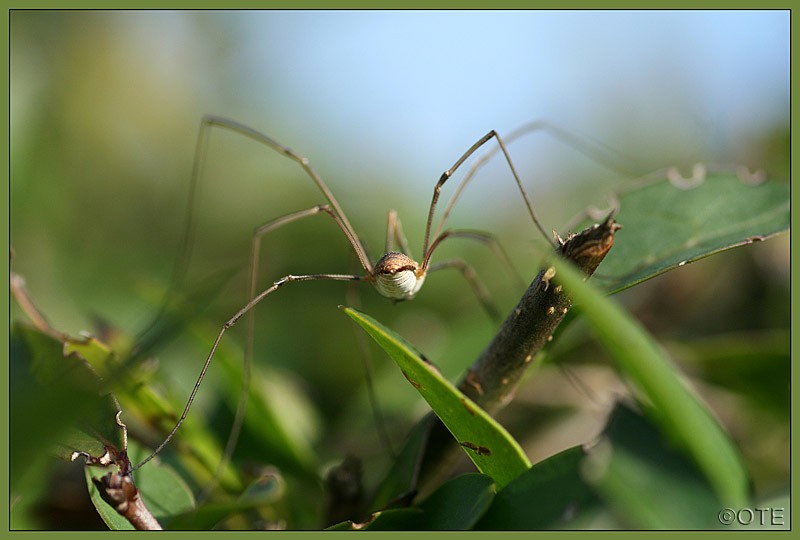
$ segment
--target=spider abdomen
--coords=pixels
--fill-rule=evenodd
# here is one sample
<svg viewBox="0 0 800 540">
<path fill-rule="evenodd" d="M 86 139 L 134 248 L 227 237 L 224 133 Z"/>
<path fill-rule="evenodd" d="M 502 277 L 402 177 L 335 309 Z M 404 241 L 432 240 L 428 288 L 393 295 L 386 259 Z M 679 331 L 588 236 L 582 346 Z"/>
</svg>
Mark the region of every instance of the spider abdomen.
<svg viewBox="0 0 800 540">
<path fill-rule="evenodd" d="M 382 296 L 397 300 L 411 300 L 416 294 L 424 282 L 425 274 L 419 272 L 419 265 L 412 259 L 406 255 L 398 252 L 388 252 L 377 263 L 373 271 L 375 287 Z"/>
</svg>

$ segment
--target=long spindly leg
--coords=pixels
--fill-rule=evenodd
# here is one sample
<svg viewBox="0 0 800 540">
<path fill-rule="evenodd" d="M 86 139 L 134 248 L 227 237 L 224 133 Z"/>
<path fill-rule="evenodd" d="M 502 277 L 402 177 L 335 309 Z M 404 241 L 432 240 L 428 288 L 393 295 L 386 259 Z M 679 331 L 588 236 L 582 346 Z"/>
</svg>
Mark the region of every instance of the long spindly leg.
<svg viewBox="0 0 800 540">
<path fill-rule="evenodd" d="M 131 471 L 138 469 L 155 457 L 166 445 L 176 433 L 186 418 L 196 395 L 220 343 L 226 331 L 235 325 L 243 316 L 249 312 L 262 300 L 288 283 L 295 282 L 321 280 L 352 281 L 367 281 L 370 276 L 343 274 L 323 274 L 287 275 L 277 280 L 269 287 L 253 298 L 222 326 L 213 344 L 182 413 L 172 430 L 151 454 L 131 469 Z"/>
<path fill-rule="evenodd" d="M 401 222 L 395 210 L 391 210 L 388 212 L 387 223 L 386 248 L 385 251 L 387 253 L 394 250 L 395 241 L 399 246 L 402 252 L 412 258 L 408 242 L 403 230 Z"/>
<path fill-rule="evenodd" d="M 432 252 L 431 247 L 444 225 L 443 220 L 437 229 L 433 242 L 431 242 L 431 229 L 435 210 L 442 187 L 457 169 L 476 151 L 490 139 L 495 138 L 503 153 L 509 166 L 525 203 L 529 214 L 534 224 L 544 237 L 548 237 L 536 216 L 532 206 L 503 141 L 493 129 L 471 146 L 455 163 L 452 167 L 443 173 L 435 186 L 427 220 L 423 246 L 423 253 L 422 268 L 426 269 L 430 263 Z"/>
<path fill-rule="evenodd" d="M 248 400 L 254 349 L 255 321 L 255 309 L 248 311 L 246 325 L 246 338 L 244 350 L 242 387 L 234 418 L 224 451 L 211 481 L 204 487 L 202 495 L 207 495 L 215 485 L 223 469 L 229 461 L 235 449 L 244 419 Z M 260 251 L 263 238 L 266 234 L 283 226 L 307 217 L 322 214 L 327 214 L 332 218 L 339 228 L 345 231 L 345 227 L 337 214 L 333 211 L 329 205 L 318 205 L 273 219 L 255 229 L 251 239 L 251 247 L 247 297 L 248 301 L 255 297 L 257 289 L 257 280 L 259 273 Z"/>
<path fill-rule="evenodd" d="M 497 239 L 492 235 L 483 231 L 461 230 L 450 230 L 438 236 L 431 248 L 432 252 L 444 239 L 458 237 L 476 240 L 488 246 L 499 260 L 506 266 L 512 275 L 520 284 L 521 289 L 526 285 L 514 268 L 508 256 Z M 434 265 L 428 268 L 428 272 L 438 268 L 453 267 L 459 268 L 475 293 L 478 299 L 493 320 L 499 320 L 498 311 L 488 292 L 479 281 L 473 268 L 461 260 L 457 262 L 451 261 L 445 265 Z M 401 221 L 394 210 L 388 213 L 386 252 L 393 251 L 394 241 L 398 244 L 406 255 L 411 256 L 406 238 L 403 232 Z"/>
<path fill-rule="evenodd" d="M 372 266 L 365 249 L 334 195 L 321 178 L 311 166 L 308 159 L 299 155 L 289 148 L 282 145 L 270 137 L 254 129 L 232 120 L 216 116 L 208 115 L 203 118 L 201 126 L 202 131 L 215 127 L 223 128 L 247 137 L 268 147 L 298 163 L 319 189 L 336 215 L 337 221 L 341 223 L 341 227 L 358 258 L 361 265 L 367 272 L 371 272 Z"/>
<path fill-rule="evenodd" d="M 478 241 L 488 246 L 494 252 L 495 257 L 503 263 L 518 283 L 521 289 L 525 288 L 525 283 L 516 271 L 507 254 L 495 236 L 483 231 L 465 230 L 448 230 L 436 237 L 435 241 L 431 246 L 431 253 L 444 240 L 450 238 L 463 238 Z M 430 265 L 427 271 L 431 272 L 445 268 L 455 268 L 460 271 L 472 289 L 477 298 L 485 310 L 494 321 L 501 322 L 500 314 L 489 293 L 482 284 L 473 268 L 461 259 L 451 259 L 443 262 Z"/>
<path fill-rule="evenodd" d="M 392 460 L 396 459 L 397 455 L 388 432 L 385 419 L 381 409 L 378 397 L 375 390 L 373 358 L 367 336 L 364 331 L 353 324 L 353 328 L 363 367 L 368 404 L 369 403 L 376 432 L 383 446 Z M 360 293 L 354 283 L 347 287 L 347 304 L 361 310 Z"/>
<path fill-rule="evenodd" d="M 452 229 L 438 235 L 430 248 L 432 252 L 445 238 L 465 238 L 478 241 L 488 246 L 499 260 L 503 263 L 521 287 L 526 286 L 524 281 L 514 267 L 498 239 L 490 233 L 476 230 L 460 230 Z M 386 252 L 393 251 L 394 242 L 398 243 L 403 253 L 411 257 L 407 240 L 403 230 L 401 222 L 396 212 L 393 210 L 388 213 Z"/>
<path fill-rule="evenodd" d="M 188 207 L 181 252 L 174 279 L 179 284 L 183 278 L 190 260 L 194 233 L 194 219 L 193 214 L 200 180 L 205 163 L 210 130 L 215 127 L 243 135 L 289 158 L 299 164 L 324 196 L 341 225 L 341 227 L 364 269 L 369 272 L 372 267 L 364 247 L 335 197 L 317 172 L 312 168 L 308 159 L 299 155 L 289 148 L 282 145 L 270 137 L 241 123 L 223 117 L 207 115 L 202 118 L 195 150 L 195 158 L 190 180 Z"/>
<path fill-rule="evenodd" d="M 546 132 L 566 145 L 586 155 L 590 156 L 593 160 L 611 170 L 620 172 L 627 175 L 637 176 L 636 172 L 619 164 L 625 161 L 614 155 L 616 152 L 597 142 L 585 140 L 565 130 L 546 121 L 540 120 L 527 123 L 517 128 L 503 138 L 507 144 L 525 135 L 539 131 Z M 463 191 L 479 169 L 483 167 L 503 147 L 499 145 L 490 149 L 480 157 L 476 159 L 462 179 L 449 201 L 442 214 L 440 224 L 433 236 L 437 236 L 441 231 L 455 204 Z"/>
<path fill-rule="evenodd" d="M 477 298 L 490 317 L 497 322 L 501 322 L 501 316 L 500 312 L 492 300 L 488 291 L 479 280 L 473 267 L 460 258 L 453 258 L 432 265 L 428 268 L 428 272 L 432 272 L 447 268 L 454 268 L 460 271 L 472 289 Z"/>
<path fill-rule="evenodd" d="M 289 148 L 284 146 L 265 134 L 238 122 L 219 116 L 207 115 L 202 118 L 195 147 L 195 155 L 189 185 L 187 207 L 182 240 L 170 285 L 154 317 L 139 334 L 137 342 L 143 341 L 147 335 L 157 327 L 172 302 L 182 294 L 194 244 L 195 228 L 195 208 L 206 158 L 209 137 L 212 128 L 224 129 L 247 137 L 298 163 L 324 196 L 366 273 L 371 273 L 372 265 L 363 245 L 334 195 L 306 158 L 301 156 Z"/>
<path fill-rule="evenodd" d="M 433 252 L 438 245 L 444 240 L 448 238 L 464 238 L 474 240 L 482 243 L 488 246 L 493 252 L 496 258 L 503 263 L 522 289 L 526 286 L 525 282 L 516 270 L 502 245 L 496 237 L 492 234 L 484 231 L 453 229 L 444 232 L 437 236 L 434 242 L 431 246 L 430 251 Z"/>
<path fill-rule="evenodd" d="M 260 238 L 269 231 L 282 225 L 309 215 L 324 212 L 331 216 L 345 235 L 366 274 L 371 275 L 372 265 L 364 247 L 335 197 L 322 179 L 311 166 L 308 160 L 264 134 L 240 123 L 221 117 L 209 115 L 202 118 L 196 145 L 194 162 L 190 179 L 188 207 L 181 246 L 171 285 L 155 318 L 140 336 L 142 337 L 157 325 L 170 303 L 183 289 L 193 247 L 195 220 L 194 221 L 195 203 L 200 186 L 200 180 L 205 165 L 206 151 L 211 130 L 215 127 L 243 135 L 291 159 L 300 165 L 329 203 L 274 220 L 258 228 L 253 236 L 252 242 L 248 299 L 252 301 L 255 297 L 255 280 L 258 272 L 257 267 Z M 243 418 L 247 391 L 244 391 L 240 400 L 231 434 L 226 445 L 226 449 L 217 472 L 223 467 L 233 450 Z M 249 359 L 252 355 L 252 343 L 247 343 L 245 349 L 245 365 L 243 387 L 249 384 Z M 194 391 L 186 408 L 188 410 L 195 393 Z"/>
</svg>

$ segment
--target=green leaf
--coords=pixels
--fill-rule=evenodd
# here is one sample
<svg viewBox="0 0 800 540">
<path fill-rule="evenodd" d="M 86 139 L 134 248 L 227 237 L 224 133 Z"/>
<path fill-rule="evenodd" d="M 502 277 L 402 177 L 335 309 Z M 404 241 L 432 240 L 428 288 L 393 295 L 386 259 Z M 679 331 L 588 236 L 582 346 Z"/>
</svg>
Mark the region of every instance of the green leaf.
<svg viewBox="0 0 800 540">
<path fill-rule="evenodd" d="M 669 349 L 675 348 L 684 362 L 692 368 L 704 382 L 725 388 L 749 400 L 753 407 L 768 412 L 779 420 L 788 424 L 791 407 L 791 365 L 790 350 L 791 336 L 788 330 L 736 332 L 688 341 L 669 343 Z"/>
<path fill-rule="evenodd" d="M 614 301 L 583 281 L 582 276 L 564 260 L 552 260 L 557 270 L 556 279 L 581 307 L 583 313 L 596 335 L 608 350 L 636 396 L 665 432 L 689 452 L 709 480 L 722 502 L 734 507 L 744 507 L 748 503 L 749 481 L 738 452 L 722 428 L 711 413 L 683 383 L 678 372 L 644 328 Z"/>
<path fill-rule="evenodd" d="M 165 528 L 175 530 L 211 530 L 219 523 L 233 515 L 271 505 L 282 498 L 285 490 L 280 479 L 274 476 L 264 476 L 253 482 L 237 500 L 223 503 L 209 503 L 183 513 L 172 516 L 161 521 Z"/>
<path fill-rule="evenodd" d="M 471 473 L 459 476 L 446 482 L 430 495 L 419 507 L 392 509 L 376 512 L 365 523 L 343 522 L 332 526 L 327 530 L 437 530 L 441 531 L 454 530 L 470 530 L 489 507 L 495 493 L 495 485 L 491 478 L 482 474 Z"/>
<path fill-rule="evenodd" d="M 418 422 L 407 437 L 403 447 L 398 454 L 389 471 L 382 481 L 371 503 L 371 510 L 374 512 L 387 507 L 400 497 L 411 494 L 416 488 L 415 481 L 415 474 L 417 470 L 420 453 L 427 438 L 430 426 L 428 422 Z"/>
<path fill-rule="evenodd" d="M 424 530 L 470 530 L 489 507 L 495 495 L 495 488 L 494 483 L 490 477 L 480 474 L 472 474 L 461 475 L 446 482 L 430 495 L 419 507 L 424 513 Z"/>
<path fill-rule="evenodd" d="M 518 444 L 504 428 L 442 376 L 440 372 L 399 336 L 370 317 L 350 308 L 343 308 L 345 312 L 367 331 L 397 364 L 407 379 L 423 397 L 461 445 L 480 471 L 493 479 L 500 489 L 530 467 L 530 463 Z"/>
<path fill-rule="evenodd" d="M 253 365 L 243 425 L 237 444 L 237 455 L 258 460 L 266 459 L 283 470 L 295 472 L 307 478 L 317 479 L 317 460 L 313 445 L 320 428 L 320 422 L 316 411 L 299 385 L 290 374 L 274 369 L 259 368 Z M 190 471 L 199 485 L 205 484 L 218 466 L 233 420 L 233 415 L 223 421 L 212 423 L 198 414 L 189 412 L 174 441 L 164 450 L 174 451 Z M 201 397 L 212 401 L 224 416 L 235 410 L 243 392 L 243 351 L 234 340 L 222 340 L 216 352 L 212 366 L 201 390 Z M 143 394 L 127 406 L 139 408 L 140 403 L 150 404 L 144 417 L 166 419 L 159 426 L 164 434 L 174 426 L 174 420 L 180 413 L 168 401 L 154 393 L 152 384 L 138 389 Z M 203 349 L 211 348 L 208 338 L 219 329 L 200 323 L 187 325 L 192 340 Z M 221 484 L 228 492 L 241 491 L 245 487 L 239 474 L 230 462 L 224 469 Z M 172 401 L 178 400 L 181 407 L 188 394 L 179 396 Z"/>
<path fill-rule="evenodd" d="M 582 478 L 580 470 L 585 454 L 581 447 L 573 447 L 536 464 L 497 493 L 493 503 L 475 528 L 483 530 L 538 530 L 568 527 L 571 519 L 584 511 L 597 505 L 598 501 L 593 491 Z"/>
<path fill-rule="evenodd" d="M 351 521 L 347 521 L 336 524 L 326 529 L 330 531 L 355 531 L 360 530 L 383 531 L 398 531 L 423 530 L 424 522 L 424 514 L 422 510 L 417 508 L 396 508 L 373 513 L 365 523 L 355 523 Z"/>
<path fill-rule="evenodd" d="M 265 369 L 251 365 L 251 377 L 247 407 L 244 422 L 245 435 L 251 435 L 262 456 L 267 455 L 272 463 L 286 470 L 293 471 L 311 478 L 317 478 L 317 459 L 313 444 L 319 433 L 321 423 L 314 407 L 298 384 L 291 376 L 276 369 Z M 233 354 L 232 347 L 220 348 L 216 357 L 226 374 L 225 391 L 231 409 L 235 411 L 242 389 L 242 354 Z"/>
<path fill-rule="evenodd" d="M 64 343 L 63 347 L 65 354 L 75 353 L 87 361 L 87 362 L 99 377 L 106 378 L 111 375 L 115 367 L 114 362 L 114 354 L 108 346 L 94 337 L 86 336 L 80 339 L 67 339 Z"/>
<path fill-rule="evenodd" d="M 707 529 L 719 527 L 718 514 L 723 507 L 694 463 L 683 453 L 675 450 L 651 422 L 623 404 L 618 404 L 612 413 L 600 443 L 591 449 L 585 461 L 585 477 L 612 509 L 620 522 L 629 528 L 644 529 Z"/>
<path fill-rule="evenodd" d="M 614 247 L 604 261 L 595 277 L 608 292 L 615 292 L 634 285 L 667 271 L 720 251 L 766 238 L 788 229 L 790 224 L 790 201 L 788 184 L 775 181 L 767 181 L 757 185 L 743 181 L 736 173 L 708 172 L 703 181 L 688 189 L 680 189 L 664 177 L 642 179 L 618 195 L 619 210 L 615 218 L 624 227 L 617 234 Z"/>
<path fill-rule="evenodd" d="M 99 478 L 107 473 L 115 470 L 116 466 L 111 466 L 106 468 L 85 466 L 84 473 L 87 484 L 89 490 L 90 498 L 98 513 L 110 530 L 134 530 L 133 525 L 108 504 L 102 498 L 97 488 L 91 478 Z"/>
<path fill-rule="evenodd" d="M 53 337 L 22 324 L 16 324 L 12 329 L 10 344 L 10 369 L 11 373 L 10 398 L 10 477 L 12 493 L 18 487 L 38 482 L 34 479 L 48 471 L 47 462 L 56 454 L 68 457 L 73 450 L 84 450 L 70 445 L 79 439 L 78 433 L 81 427 L 88 425 L 97 430 L 107 419 L 112 425 L 115 411 L 109 398 L 100 394 L 101 382 L 81 357 L 73 354 L 64 355 L 63 343 Z M 86 437 L 79 442 L 86 442 Z"/>
</svg>

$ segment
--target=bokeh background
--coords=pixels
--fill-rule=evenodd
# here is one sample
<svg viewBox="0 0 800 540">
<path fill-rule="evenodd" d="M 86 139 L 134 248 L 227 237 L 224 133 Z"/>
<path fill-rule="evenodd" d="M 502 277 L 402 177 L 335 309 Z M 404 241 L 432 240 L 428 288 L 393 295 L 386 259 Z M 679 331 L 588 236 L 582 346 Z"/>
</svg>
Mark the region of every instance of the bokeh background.
<svg viewBox="0 0 800 540">
<path fill-rule="evenodd" d="M 375 259 L 383 249 L 387 210 L 398 210 L 415 256 L 420 255 L 424 223 L 434 183 L 471 144 L 492 128 L 503 134 L 528 121 L 545 120 L 571 132 L 613 161 L 599 164 L 596 152 L 569 147 L 546 133 L 531 134 L 510 145 L 510 153 L 545 228 L 559 230 L 587 205 L 605 206 L 611 192 L 638 175 L 675 164 L 687 172 L 695 162 L 735 163 L 765 170 L 778 181 L 788 179 L 789 101 L 789 13 L 781 11 L 524 11 L 326 12 L 16 11 L 11 13 L 11 212 L 12 270 L 25 277 L 30 293 L 54 327 L 67 333 L 98 332 L 98 320 L 133 336 L 150 321 L 167 287 L 181 242 L 198 126 L 204 113 L 226 116 L 266 133 L 306 157 L 331 187 Z M 338 459 L 348 450 L 375 458 L 380 452 L 367 409 L 356 331 L 336 305 L 356 304 L 406 337 L 454 378 L 476 357 L 496 329 L 457 273 L 431 276 L 416 301 L 394 306 L 364 286 L 357 301 L 342 283 L 299 284 L 283 289 L 258 310 L 256 362 L 285 369 L 313 400 L 322 424 L 319 447 L 323 459 Z M 212 296 L 202 318 L 208 340 L 179 339 L 158 352 L 160 370 L 180 402 L 189 392 L 216 329 L 242 305 L 251 230 L 269 219 L 324 201 L 296 164 L 240 136 L 213 131 L 196 208 L 197 240 L 189 276 L 193 284 L 223 269 L 241 269 Z M 620 295 L 660 339 L 680 344 L 732 334 L 754 344 L 768 331 L 788 332 L 788 234 L 691 265 Z M 519 407 L 506 414 L 512 428 L 537 434 L 529 449 L 533 461 L 592 438 L 603 425 L 602 403 L 617 389 L 599 351 L 591 350 L 591 367 L 570 356 L 579 386 L 557 369 L 543 370 L 524 389 Z M 536 235 L 505 164 L 496 159 L 469 188 L 451 217 L 451 226 L 488 230 L 499 237 L 526 283 L 536 274 Z M 269 236 L 264 248 L 262 287 L 286 273 L 355 272 L 359 268 L 342 235 L 326 218 L 312 218 Z M 757 487 L 763 494 L 786 485 L 788 466 L 788 410 L 763 416 L 756 404 L 735 404 L 721 391 L 721 417 L 734 419 L 734 436 L 743 441 Z M 378 381 L 392 436 L 398 445 L 408 424 L 425 410 L 388 360 L 373 349 Z M 441 257 L 460 256 L 472 263 L 504 313 L 512 308 L 522 290 L 483 246 L 457 240 L 441 248 Z M 578 402 L 591 409 L 583 416 L 552 415 Z M 213 368 L 198 410 L 215 385 Z M 778 334 L 785 345 L 788 374 L 788 333 Z M 12 319 L 25 318 L 12 302 Z M 240 327 L 228 339 L 242 340 Z"/>
</svg>

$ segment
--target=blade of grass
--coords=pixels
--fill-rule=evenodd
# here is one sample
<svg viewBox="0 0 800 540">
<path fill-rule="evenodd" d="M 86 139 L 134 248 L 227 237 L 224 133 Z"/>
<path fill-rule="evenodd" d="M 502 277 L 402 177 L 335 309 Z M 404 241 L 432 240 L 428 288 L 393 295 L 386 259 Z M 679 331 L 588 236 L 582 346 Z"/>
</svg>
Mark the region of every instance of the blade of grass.
<svg viewBox="0 0 800 540">
<path fill-rule="evenodd" d="M 597 444 L 593 445 L 580 465 L 582 478 L 603 501 L 624 528 L 646 530 L 707 530 L 721 527 L 718 517 L 721 505 L 708 480 L 683 449 L 673 444 L 651 418 L 647 418 L 625 401 L 616 404 Z"/>
<path fill-rule="evenodd" d="M 681 380 L 678 372 L 644 328 L 615 302 L 584 282 L 582 276 L 565 261 L 552 260 L 557 270 L 556 279 L 582 308 L 582 312 L 598 337 L 612 355 L 618 367 L 643 403 L 654 416 L 654 420 L 686 449 L 707 477 L 721 501 L 734 507 L 746 507 L 748 499 L 748 479 L 739 455 L 731 441 L 709 411 Z"/>
</svg>

